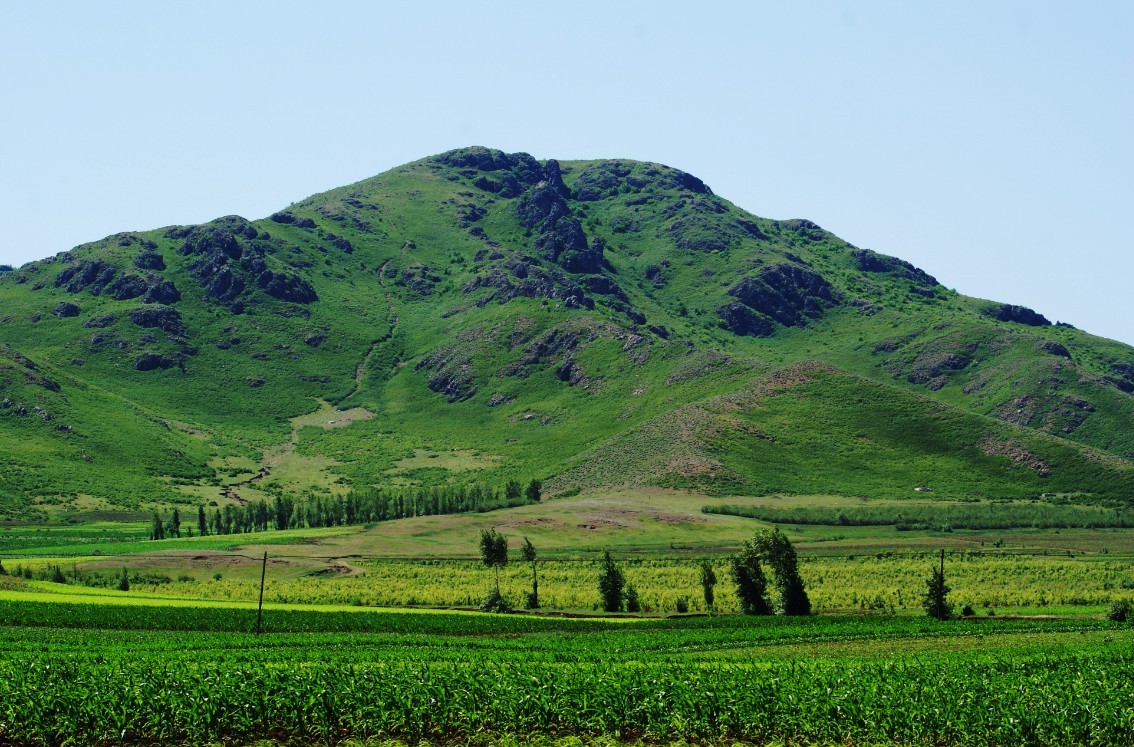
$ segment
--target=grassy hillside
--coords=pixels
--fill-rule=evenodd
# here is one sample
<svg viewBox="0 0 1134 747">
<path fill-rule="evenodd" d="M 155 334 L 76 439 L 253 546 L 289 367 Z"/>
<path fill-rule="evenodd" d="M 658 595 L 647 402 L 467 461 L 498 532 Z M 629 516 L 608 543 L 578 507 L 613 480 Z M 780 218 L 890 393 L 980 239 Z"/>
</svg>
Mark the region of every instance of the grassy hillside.
<svg viewBox="0 0 1134 747">
<path fill-rule="evenodd" d="M 905 262 L 852 246 L 806 220 L 768 220 L 737 209 L 691 175 L 657 164 L 624 161 L 538 162 L 525 155 L 469 147 L 419 161 L 359 183 L 308 198 L 260 221 L 229 216 L 203 225 L 118 234 L 0 275 L 0 517 L 82 519 L 92 512 L 389 487 L 543 479 L 556 493 L 629 483 L 756 495 L 772 492 L 899 497 L 925 486 L 943 497 L 1035 497 L 1045 492 L 1073 500 L 1126 502 L 1134 493 L 1134 349 L 1049 321 L 1030 309 L 965 297 Z"/>
</svg>

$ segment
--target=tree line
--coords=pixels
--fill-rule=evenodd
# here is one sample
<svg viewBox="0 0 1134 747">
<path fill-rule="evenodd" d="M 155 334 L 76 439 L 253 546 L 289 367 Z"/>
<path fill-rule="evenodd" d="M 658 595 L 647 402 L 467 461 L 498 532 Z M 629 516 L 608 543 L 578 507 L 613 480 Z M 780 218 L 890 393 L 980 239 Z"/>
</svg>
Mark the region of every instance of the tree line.
<svg viewBox="0 0 1134 747">
<path fill-rule="evenodd" d="M 278 530 L 358 525 L 413 517 L 446 514 L 483 512 L 537 502 L 542 499 L 542 482 L 534 478 L 526 486 L 515 480 L 509 480 L 501 489 L 475 484 L 399 490 L 377 489 L 354 490 L 340 496 L 310 494 L 296 498 L 278 495 L 270 502 L 257 499 L 242 505 L 228 504 L 209 511 L 206 506 L 198 506 L 196 522 L 187 526 L 177 507 L 167 519 L 154 511 L 150 538 L 156 540 L 189 536 L 226 535 Z"/>
</svg>

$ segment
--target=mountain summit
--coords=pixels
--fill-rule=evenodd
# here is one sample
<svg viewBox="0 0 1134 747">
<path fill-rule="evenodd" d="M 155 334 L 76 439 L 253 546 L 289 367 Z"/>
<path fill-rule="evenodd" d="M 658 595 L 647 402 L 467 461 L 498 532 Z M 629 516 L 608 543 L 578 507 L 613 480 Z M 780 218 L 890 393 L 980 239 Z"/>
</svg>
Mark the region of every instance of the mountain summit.
<svg viewBox="0 0 1134 747">
<path fill-rule="evenodd" d="M 1134 492 L 1134 349 L 1051 321 L 1029 308 L 965 297 L 908 262 L 850 244 L 805 219 L 771 220 L 741 211 L 691 174 L 659 164 L 620 160 L 558 162 L 474 146 L 417 161 L 365 181 L 311 197 L 258 221 L 230 215 L 201 225 L 121 233 L 0 274 L 0 517 L 8 519 L 372 488 L 542 479 L 551 494 L 628 485 L 652 485 L 713 493 L 907 496 L 917 486 L 949 498 L 1059 496 L 1073 500 L 1128 502 Z"/>
</svg>

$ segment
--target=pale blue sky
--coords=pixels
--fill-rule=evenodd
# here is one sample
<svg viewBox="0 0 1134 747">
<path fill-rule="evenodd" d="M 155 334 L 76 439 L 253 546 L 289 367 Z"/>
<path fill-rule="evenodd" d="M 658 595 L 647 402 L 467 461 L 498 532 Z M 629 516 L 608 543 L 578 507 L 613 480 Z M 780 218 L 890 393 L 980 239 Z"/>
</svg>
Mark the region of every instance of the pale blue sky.
<svg viewBox="0 0 1134 747">
<path fill-rule="evenodd" d="M 963 293 L 1026 305 L 1097 334 L 1134 343 L 1132 206 L 1134 198 L 1134 3 L 613 2 L 563 3 L 194 2 L 4 3 L 0 22 L 0 263 L 21 264 L 118 231 L 199 222 L 232 212 L 256 219 L 304 197 L 452 147 L 480 144 L 547 158 L 626 157 L 663 162 L 700 176 L 719 194 L 760 216 L 809 218 L 857 245 L 906 258 Z"/>
</svg>

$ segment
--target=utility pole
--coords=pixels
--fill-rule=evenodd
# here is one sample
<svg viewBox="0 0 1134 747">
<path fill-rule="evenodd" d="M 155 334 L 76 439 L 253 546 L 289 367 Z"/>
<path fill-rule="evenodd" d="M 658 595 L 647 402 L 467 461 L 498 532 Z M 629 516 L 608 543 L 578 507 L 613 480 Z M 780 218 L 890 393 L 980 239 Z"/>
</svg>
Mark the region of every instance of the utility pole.
<svg viewBox="0 0 1134 747">
<path fill-rule="evenodd" d="M 256 629 L 256 636 L 260 635 L 261 631 L 262 611 L 264 590 L 266 571 L 267 552 L 265 550 L 263 557 L 261 583 L 260 587 L 258 609 Z"/>
</svg>

